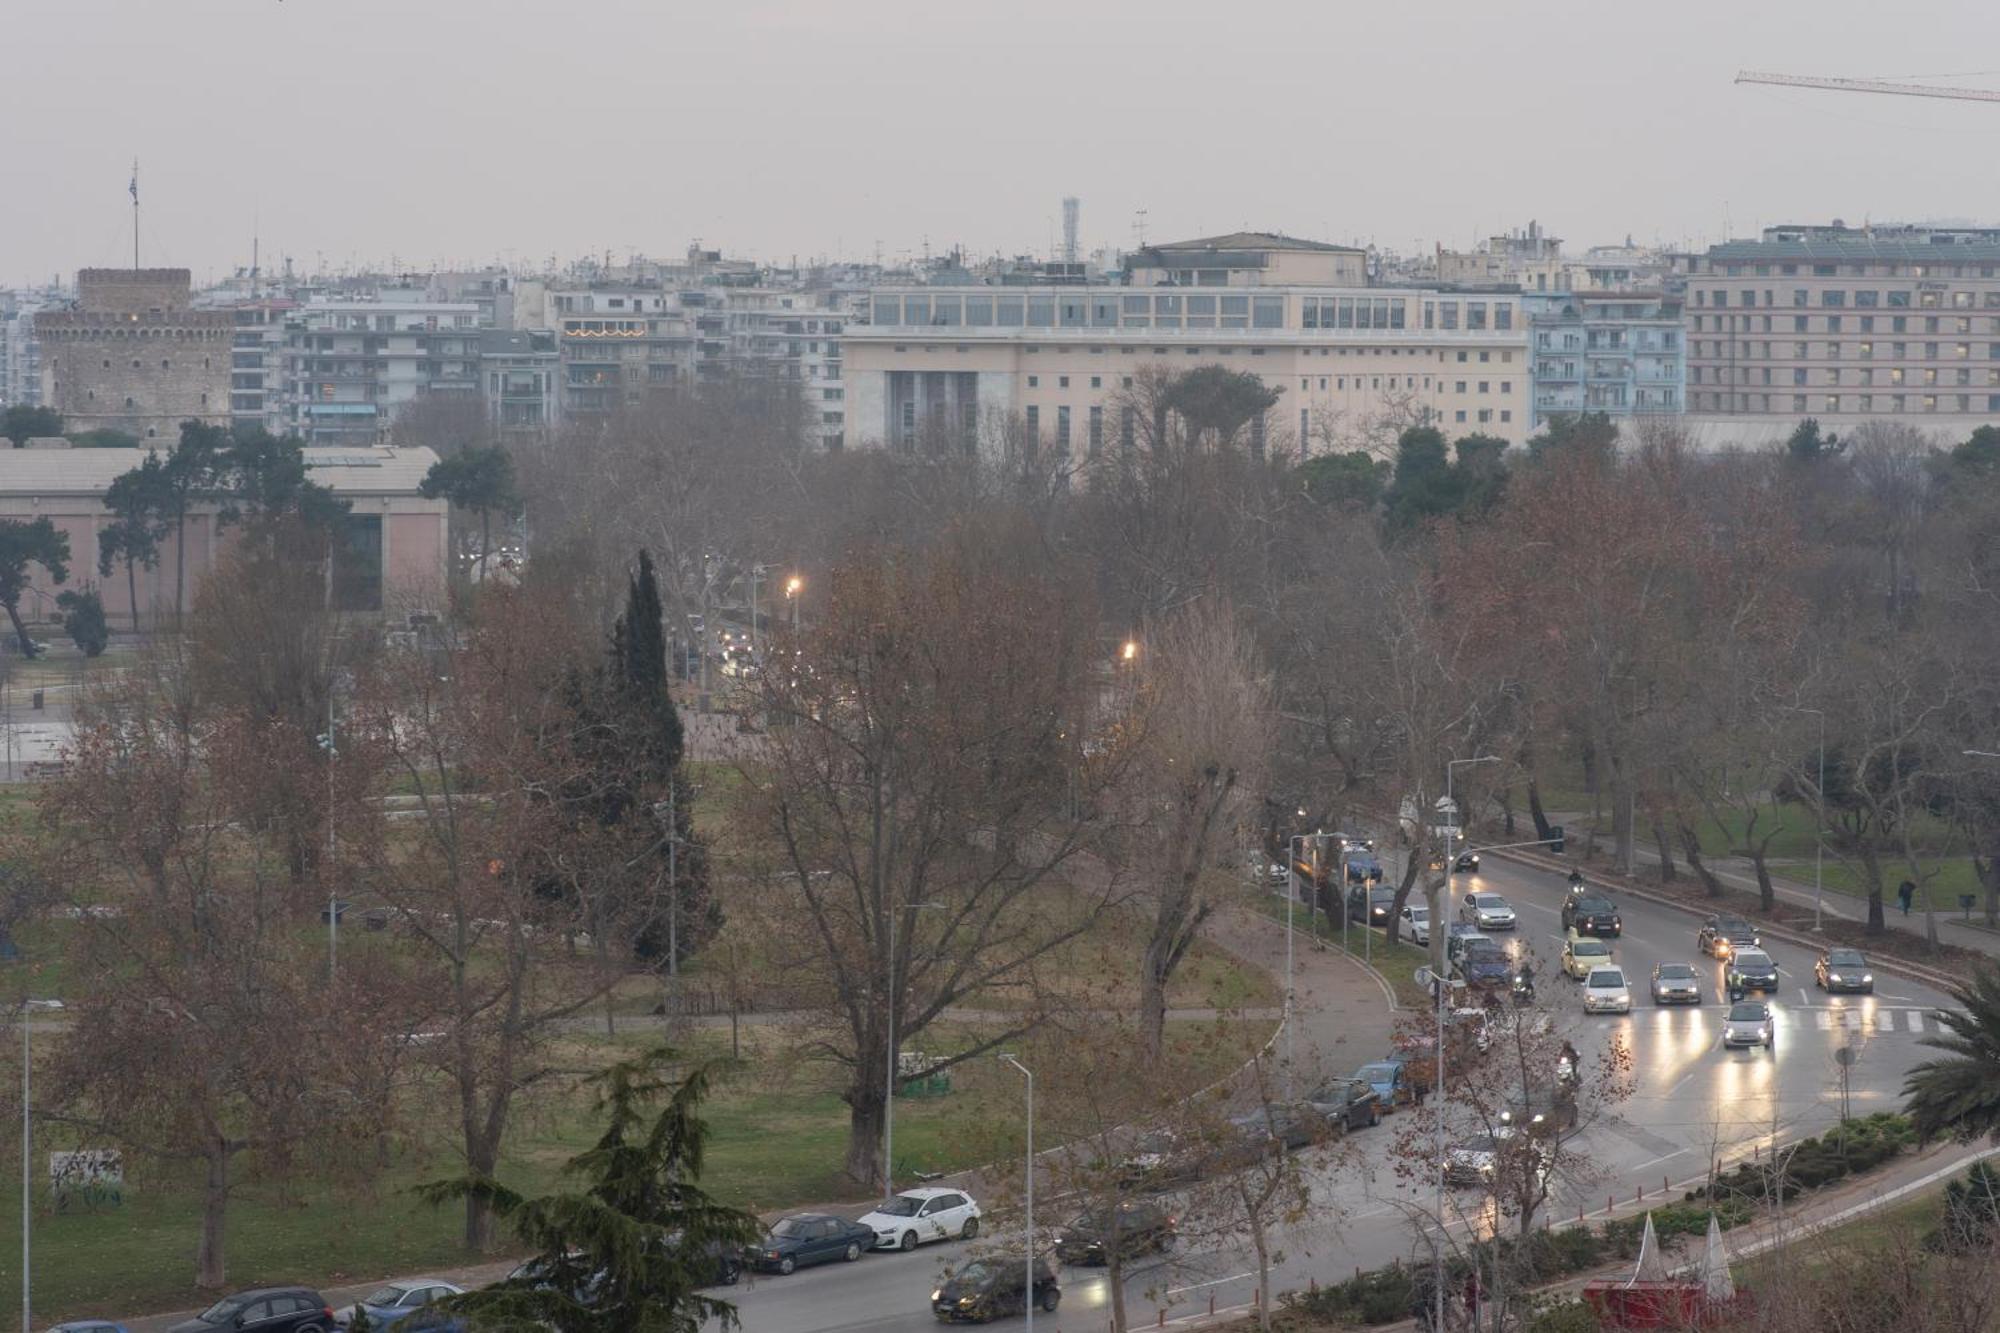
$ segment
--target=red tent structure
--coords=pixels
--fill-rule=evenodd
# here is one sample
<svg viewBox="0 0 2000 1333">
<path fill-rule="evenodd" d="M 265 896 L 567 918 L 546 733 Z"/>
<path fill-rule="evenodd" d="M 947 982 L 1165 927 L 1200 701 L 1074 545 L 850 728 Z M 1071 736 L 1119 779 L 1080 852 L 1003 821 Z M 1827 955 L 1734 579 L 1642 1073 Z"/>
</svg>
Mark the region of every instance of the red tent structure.
<svg viewBox="0 0 2000 1333">
<path fill-rule="evenodd" d="M 1585 1285 L 1581 1295 L 1606 1330 L 1688 1329 L 1712 1326 L 1737 1309 L 1739 1299 L 1729 1272 L 1728 1256 L 1718 1221 L 1711 1215 L 1705 1253 L 1700 1264 L 1690 1273 L 1678 1276 L 1666 1268 L 1650 1213 L 1646 1217 L 1639 1258 L 1632 1277 L 1622 1281 L 1597 1280 Z"/>
</svg>

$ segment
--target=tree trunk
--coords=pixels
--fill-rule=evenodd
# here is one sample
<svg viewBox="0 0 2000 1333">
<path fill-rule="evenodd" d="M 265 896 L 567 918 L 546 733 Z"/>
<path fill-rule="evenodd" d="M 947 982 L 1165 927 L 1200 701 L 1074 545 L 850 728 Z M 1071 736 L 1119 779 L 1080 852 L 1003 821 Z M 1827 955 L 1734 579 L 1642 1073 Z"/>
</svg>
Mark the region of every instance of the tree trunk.
<svg viewBox="0 0 2000 1333">
<path fill-rule="evenodd" d="M 136 577 L 133 559 L 128 557 L 125 562 L 128 582 L 128 595 L 130 602 L 130 615 L 132 630 L 136 635 L 139 630 L 139 616 L 136 591 Z"/>
<path fill-rule="evenodd" d="M 850 1128 L 844 1168 L 849 1178 L 864 1187 L 877 1185 L 883 1178 L 882 1148 L 885 1115 L 884 1084 L 886 1057 L 877 1049 L 873 1060 L 859 1060 L 847 1098 L 850 1106 Z"/>
<path fill-rule="evenodd" d="M 481 516 L 481 539 L 482 543 L 479 564 L 480 583 L 483 587 L 487 573 L 487 563 L 490 550 L 490 511 L 483 509 L 479 512 Z"/>
<path fill-rule="evenodd" d="M 1722 898 L 1725 893 L 1725 887 L 1703 860 L 1697 830 L 1685 822 L 1680 822 L 1678 830 L 1684 855 L 1691 869 L 1701 883 L 1706 895 L 1712 898 Z"/>
<path fill-rule="evenodd" d="M 1257 1262 L 1257 1309 L 1259 1329 L 1264 1333 L 1269 1333 L 1271 1326 L 1270 1260 L 1268 1243 L 1263 1226 L 1253 1218 L 1250 1231 Z"/>
<path fill-rule="evenodd" d="M 35 655 L 32 641 L 19 615 L 17 603 L 9 602 L 6 606 L 6 611 L 15 633 L 23 656 L 32 659 Z"/>
<path fill-rule="evenodd" d="M 1659 875 L 1662 884 L 1672 882 L 1677 876 L 1670 843 L 1664 825 L 1656 818 L 1653 823 L 1652 831 L 1655 838 L 1658 857 Z"/>
<path fill-rule="evenodd" d="M 1548 841 L 1552 836 L 1552 826 L 1547 818 L 1539 791 L 1538 781 L 1532 777 L 1528 781 L 1527 794 L 1529 811 L 1535 826 L 1537 840 Z"/>
<path fill-rule="evenodd" d="M 176 526 L 176 591 L 175 606 L 177 626 L 183 615 L 186 577 L 185 558 L 185 534 L 186 516 L 184 511 L 179 517 Z"/>
<path fill-rule="evenodd" d="M 1148 945 L 1142 965 L 1141 986 L 1138 1010 L 1139 1037 L 1142 1048 L 1150 1061 L 1157 1061 L 1162 1054 L 1166 1005 L 1166 986 L 1170 969 L 1165 956 L 1166 943 L 1157 928 Z"/>
<path fill-rule="evenodd" d="M 1867 913 L 1866 934 L 1879 935 L 1885 933 L 1886 925 L 1881 868 L 1874 849 L 1864 843 L 1860 850 L 1864 878 L 1867 888 Z"/>
<path fill-rule="evenodd" d="M 225 1284 L 225 1226 L 228 1190 L 229 1147 L 218 1140 L 210 1146 L 206 1159 L 206 1173 L 203 1192 L 201 1224 L 198 1241 L 196 1285 L 204 1289 L 219 1289 Z"/>
<path fill-rule="evenodd" d="M 1990 927 L 2000 927 L 2000 859 L 1974 855 L 1973 862 L 1976 878 L 1983 889 L 1985 922 Z"/>
<path fill-rule="evenodd" d="M 1760 907 L 1763 912 L 1770 913 L 1775 911 L 1776 903 L 1775 888 L 1768 866 L 1766 846 L 1760 844 L 1748 850 L 1747 854 L 1751 860 L 1758 880 Z"/>
</svg>

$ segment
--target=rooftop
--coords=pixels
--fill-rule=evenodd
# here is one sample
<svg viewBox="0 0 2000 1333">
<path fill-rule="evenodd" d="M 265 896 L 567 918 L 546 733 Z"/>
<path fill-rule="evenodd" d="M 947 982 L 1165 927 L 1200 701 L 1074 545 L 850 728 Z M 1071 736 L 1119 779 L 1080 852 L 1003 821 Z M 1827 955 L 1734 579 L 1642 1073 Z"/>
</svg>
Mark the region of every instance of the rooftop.
<svg viewBox="0 0 2000 1333">
<path fill-rule="evenodd" d="M 1363 249 L 1290 237 L 1283 234 L 1244 231 L 1177 242 L 1155 243 L 1142 247 L 1142 252 L 1227 251 L 1267 250 L 1320 253 L 1365 254 Z"/>
</svg>

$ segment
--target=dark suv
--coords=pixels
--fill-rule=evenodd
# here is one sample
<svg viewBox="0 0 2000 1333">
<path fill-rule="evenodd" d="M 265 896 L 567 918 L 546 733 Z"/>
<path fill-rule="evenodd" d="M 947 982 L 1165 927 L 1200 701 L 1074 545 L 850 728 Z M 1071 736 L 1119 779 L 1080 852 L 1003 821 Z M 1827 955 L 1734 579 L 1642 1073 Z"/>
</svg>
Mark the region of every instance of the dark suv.
<svg viewBox="0 0 2000 1333">
<path fill-rule="evenodd" d="M 932 1293 L 932 1309 L 938 1321 L 986 1323 L 1000 1317 L 1023 1313 L 1031 1300 L 1046 1312 L 1054 1312 L 1060 1303 L 1060 1291 L 1053 1265 L 1039 1256 L 1035 1261 L 1031 1295 L 1025 1260 L 974 1260 L 948 1276 Z"/>
<path fill-rule="evenodd" d="M 1622 921 L 1615 905 L 1608 899 L 1594 894 L 1566 899 L 1562 909 L 1561 920 L 1564 931 L 1574 930 L 1578 933 L 1603 937 L 1619 937 L 1622 932 Z"/>
<path fill-rule="evenodd" d="M 307 1287 L 286 1286 L 247 1290 L 222 1298 L 202 1313 L 171 1327 L 167 1333 L 210 1333 L 225 1329 L 240 1333 L 331 1333 L 334 1327 L 333 1312 L 317 1291 Z"/>
<path fill-rule="evenodd" d="M 1697 946 L 1704 954 L 1726 960 L 1739 949 L 1761 947 L 1761 941 L 1756 928 L 1742 918 L 1723 914 L 1706 917 L 1697 934 Z"/>
<path fill-rule="evenodd" d="M 1110 1248 L 1126 1259 L 1167 1249 L 1175 1239 L 1176 1219 L 1155 1202 L 1126 1201 L 1079 1215 L 1056 1234 L 1056 1255 L 1065 1264 L 1104 1264 Z"/>
<path fill-rule="evenodd" d="M 1355 884 L 1348 890 L 1347 911 L 1349 920 L 1357 924 L 1365 922 L 1369 926 L 1386 927 L 1390 920 L 1396 892 L 1391 886 Z"/>
</svg>

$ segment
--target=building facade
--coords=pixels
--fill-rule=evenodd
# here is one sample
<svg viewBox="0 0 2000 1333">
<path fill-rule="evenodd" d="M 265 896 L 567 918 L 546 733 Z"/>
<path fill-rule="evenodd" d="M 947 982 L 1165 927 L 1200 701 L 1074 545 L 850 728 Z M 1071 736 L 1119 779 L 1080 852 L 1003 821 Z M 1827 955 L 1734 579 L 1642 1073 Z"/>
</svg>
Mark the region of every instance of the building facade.
<svg viewBox="0 0 2000 1333">
<path fill-rule="evenodd" d="M 420 397 L 433 394 L 475 395 L 480 392 L 478 308 L 472 303 L 385 301 L 319 301 L 295 308 L 285 320 L 285 429 L 311 444 L 369 446 L 383 438 L 396 412 Z"/>
<path fill-rule="evenodd" d="M 286 321 L 296 304 L 285 298 L 252 298 L 227 307 L 234 322 L 231 347 L 230 388 L 230 416 L 233 425 L 282 434 L 289 428 L 285 389 L 287 334 Z"/>
<path fill-rule="evenodd" d="M 1143 249 L 1132 257 L 1122 285 L 884 287 L 871 292 L 867 322 L 845 327 L 845 429 L 849 443 L 908 447 L 939 426 L 976 436 L 983 452 L 998 452 L 1020 431 L 1040 447 L 1082 458 L 1132 439 L 1137 425 L 1122 395 L 1148 367 L 1174 373 L 1210 363 L 1255 375 L 1284 396 L 1266 420 L 1250 423 L 1250 443 L 1306 454 L 1351 447 L 1376 421 L 1431 422 L 1451 435 L 1481 432 L 1521 443 L 1531 416 L 1527 324 L 1518 293 L 1368 287 L 1363 252 L 1256 232 Z"/>
<path fill-rule="evenodd" d="M 1541 429 L 1552 415 L 1602 412 L 1614 418 L 1681 413 L 1685 408 L 1686 346 L 1680 301 L 1657 292 L 1580 292 L 1559 295 L 1524 294 L 1522 300 L 1530 316 L 1532 337 L 1532 429 Z"/>
<path fill-rule="evenodd" d="M 191 309 L 189 269 L 87 269 L 79 272 L 76 308 L 41 312 L 35 318 L 35 336 L 41 348 L 44 403 L 60 412 L 69 431 L 117 430 L 138 439 L 177 438 L 180 424 L 188 419 L 224 425 L 230 417 L 230 350 L 234 321 L 227 311 Z"/>
<path fill-rule="evenodd" d="M 1700 421 L 1745 438 L 1781 434 L 1804 415 L 1838 427 L 1885 419 L 1956 433 L 2000 418 L 2000 230 L 1911 227 L 1852 228 L 1836 225 L 1769 227 L 1757 241 L 1730 242 L 1686 258 L 1689 409 Z"/>
<path fill-rule="evenodd" d="M 479 333 L 479 364 L 487 418 L 501 434 L 509 436 L 539 435 L 557 426 L 561 420 L 560 361 L 553 332 L 485 329 Z"/>
<path fill-rule="evenodd" d="M 602 417 L 642 403 L 648 393 L 694 382 L 696 362 L 696 321 L 676 294 L 656 285 L 633 283 L 548 291 L 545 315 L 556 336 L 561 374 L 562 415 L 569 418 Z"/>
</svg>

